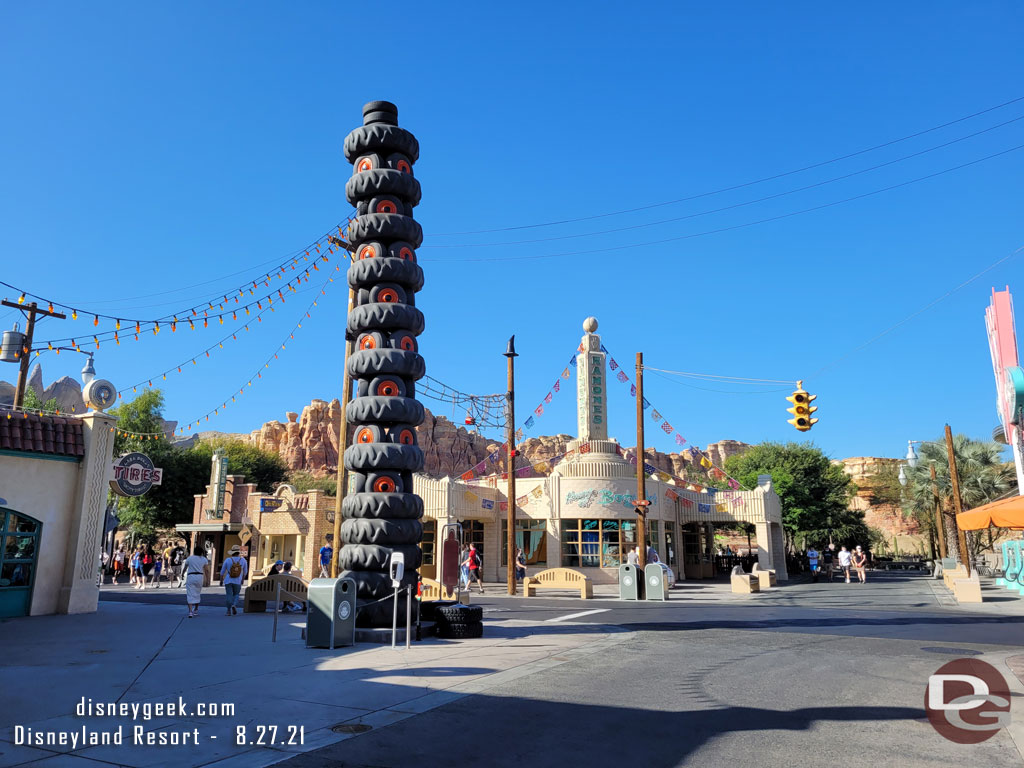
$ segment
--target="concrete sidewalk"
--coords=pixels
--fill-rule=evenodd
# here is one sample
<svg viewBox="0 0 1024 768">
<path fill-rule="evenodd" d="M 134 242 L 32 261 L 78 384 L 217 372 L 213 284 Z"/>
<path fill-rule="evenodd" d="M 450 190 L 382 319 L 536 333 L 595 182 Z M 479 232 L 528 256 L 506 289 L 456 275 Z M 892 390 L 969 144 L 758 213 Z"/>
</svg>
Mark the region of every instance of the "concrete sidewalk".
<svg viewBox="0 0 1024 768">
<path fill-rule="evenodd" d="M 97 614 L 12 619 L 0 623 L 0 765 L 67 766 L 113 765 L 138 766 L 263 766 L 349 738 L 354 734 L 332 731 L 337 726 L 381 727 L 526 675 L 613 646 L 630 635 L 603 627 L 487 620 L 484 639 L 464 641 L 425 640 L 408 651 L 367 645 L 333 651 L 305 648 L 300 636 L 305 615 L 281 614 L 277 643 L 271 643 L 272 613 L 226 617 L 220 605 L 205 605 L 198 619 L 188 620 L 180 606 L 103 601 Z M 15 746 L 15 725 L 37 733 L 112 731 L 123 725 L 123 744 L 88 746 Z M 154 717 L 81 717 L 75 711 L 84 698 L 97 703 L 177 703 L 181 696 L 187 711 Z M 137 727 L 141 738 L 188 738 L 187 745 L 135 745 Z M 201 705 L 233 705 L 234 710 L 217 716 L 197 711 Z"/>
</svg>

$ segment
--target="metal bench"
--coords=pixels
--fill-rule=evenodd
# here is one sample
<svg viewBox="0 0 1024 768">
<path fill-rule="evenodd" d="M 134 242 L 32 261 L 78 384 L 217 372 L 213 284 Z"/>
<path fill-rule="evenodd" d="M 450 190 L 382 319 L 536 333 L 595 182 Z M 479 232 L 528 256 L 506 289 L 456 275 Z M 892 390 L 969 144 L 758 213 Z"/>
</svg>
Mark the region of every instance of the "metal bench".
<svg viewBox="0 0 1024 768">
<path fill-rule="evenodd" d="M 557 567 L 538 572 L 532 576 L 525 578 L 523 583 L 525 596 L 530 597 L 535 595 L 537 589 L 556 589 L 579 590 L 581 599 L 589 599 L 593 597 L 593 582 L 589 577 L 578 571 L 563 567 Z"/>
<path fill-rule="evenodd" d="M 302 603 L 306 602 L 308 583 L 299 578 L 288 574 L 274 574 L 255 581 L 246 588 L 243 601 L 243 612 L 266 612 L 267 602 L 276 600 L 278 586 L 295 596 L 294 600 Z"/>
</svg>

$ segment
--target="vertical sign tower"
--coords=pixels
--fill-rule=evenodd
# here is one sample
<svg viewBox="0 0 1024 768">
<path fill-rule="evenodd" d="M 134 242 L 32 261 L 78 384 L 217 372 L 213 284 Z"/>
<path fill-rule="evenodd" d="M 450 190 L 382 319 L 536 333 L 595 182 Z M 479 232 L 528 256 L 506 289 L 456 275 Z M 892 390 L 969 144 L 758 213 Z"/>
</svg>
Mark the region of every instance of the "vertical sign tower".
<svg viewBox="0 0 1024 768">
<path fill-rule="evenodd" d="M 600 336 L 596 335 L 598 323 L 595 317 L 588 317 L 583 324 L 585 334 L 582 339 L 577 358 L 577 375 L 578 395 L 577 399 L 578 419 L 578 439 L 582 442 L 608 439 L 606 389 L 607 391 L 606 361 L 607 355 L 602 349 Z"/>
<path fill-rule="evenodd" d="M 353 578 L 357 585 L 359 626 L 390 626 L 394 607 L 390 601 L 377 602 L 394 594 L 388 566 L 393 553 L 402 553 L 406 565 L 401 587 L 417 584 L 421 553 L 423 501 L 413 493 L 413 473 L 423 468 L 423 455 L 417 444 L 416 426 L 424 420 L 424 407 L 416 400 L 415 383 L 425 375 L 425 362 L 418 352 L 417 338 L 424 330 L 424 316 L 415 305 L 415 294 L 423 287 L 423 272 L 417 263 L 416 250 L 422 242 L 422 230 L 412 213 L 420 199 L 420 185 L 412 173 L 420 148 L 413 134 L 399 127 L 397 106 L 378 100 L 363 106 L 363 125 L 345 137 L 345 156 L 353 165 L 353 174 L 346 184 L 346 197 L 358 212 L 347 233 L 353 260 L 347 275 L 356 300 L 348 315 L 346 334 L 356 349 L 345 365 L 358 390 L 346 409 L 346 419 L 355 432 L 344 454 L 344 464 L 351 477 L 351 488 L 342 505 L 340 576 Z"/>
</svg>

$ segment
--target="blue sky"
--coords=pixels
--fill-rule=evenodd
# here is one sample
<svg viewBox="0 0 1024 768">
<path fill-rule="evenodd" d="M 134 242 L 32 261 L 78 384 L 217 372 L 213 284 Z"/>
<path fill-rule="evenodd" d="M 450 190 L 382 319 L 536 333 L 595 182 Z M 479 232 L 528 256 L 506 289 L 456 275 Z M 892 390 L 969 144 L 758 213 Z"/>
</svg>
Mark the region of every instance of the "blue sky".
<svg viewBox="0 0 1024 768">
<path fill-rule="evenodd" d="M 367 17 L 341 3 L 48 3 L 0 6 L 0 90 L 7 118 L 0 122 L 0 280 L 97 312 L 145 317 L 174 311 L 242 283 L 328 231 L 348 213 L 342 143 L 370 99 L 391 99 L 421 143 L 424 290 L 418 300 L 428 322 L 420 344 L 431 375 L 467 393 L 503 392 L 505 341 L 516 333 L 520 414 L 542 401 L 578 343 L 584 317 L 593 314 L 612 356 L 630 364 L 637 350 L 655 368 L 785 381 L 801 378 L 818 399 L 820 422 L 809 435 L 831 456 L 903 455 L 907 439 L 934 439 L 944 425 L 985 438 L 998 420 L 983 317 L 991 288 L 1018 287 L 1024 256 L 1012 257 L 868 347 L 856 348 L 1024 245 L 1021 214 L 1024 149 L 980 160 L 1024 144 L 1024 119 L 1024 101 L 856 157 L 699 199 L 554 226 L 509 229 L 642 208 L 775 176 L 913 134 L 1023 96 L 1022 7 L 1015 3 L 864 3 L 836 9 L 814 3 L 620 4 L 390 4 L 396 12 Z M 287 335 L 314 292 L 299 295 L 233 342 L 164 382 L 168 417 L 193 422 L 245 387 L 245 395 L 201 428 L 244 432 L 341 390 L 345 294 L 338 280 L 260 380 L 244 385 Z M 690 443 L 801 439 L 786 422 L 788 385 L 724 384 L 649 374 L 648 397 Z M 206 331 L 166 333 L 99 349 L 96 369 L 122 388 L 199 354 L 232 327 L 212 325 Z M 571 389 L 557 396 L 531 434 L 575 432 L 575 407 Z M 611 390 L 610 432 L 632 446 L 633 406 L 626 387 Z M 91 334 L 91 320 L 42 322 L 39 338 Z M 47 380 L 81 370 L 80 356 L 42 356 Z M 676 445 L 648 423 L 648 443 L 667 451 Z M 461 421 L 463 413 L 425 400 L 434 411 Z M 796 215 L 788 214 L 867 194 L 859 199 Z"/>
</svg>

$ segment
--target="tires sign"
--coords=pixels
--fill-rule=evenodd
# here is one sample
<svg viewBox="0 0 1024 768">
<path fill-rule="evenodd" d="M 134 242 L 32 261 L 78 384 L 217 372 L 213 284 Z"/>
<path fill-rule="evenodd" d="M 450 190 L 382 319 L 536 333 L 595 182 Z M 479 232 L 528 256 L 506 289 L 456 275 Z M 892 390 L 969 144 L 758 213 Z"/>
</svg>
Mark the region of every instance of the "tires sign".
<svg viewBox="0 0 1024 768">
<path fill-rule="evenodd" d="M 110 482 L 110 486 L 115 493 L 122 496 L 135 497 L 143 495 L 150 490 L 152 486 L 162 484 L 162 469 L 154 467 L 152 460 L 144 454 L 137 452 L 132 452 L 121 457 L 115 461 L 113 467 L 114 477 Z"/>
</svg>

